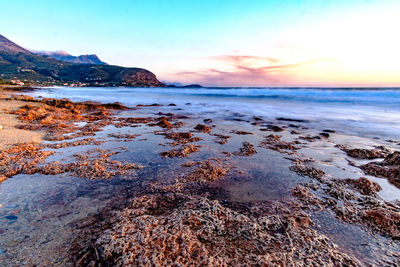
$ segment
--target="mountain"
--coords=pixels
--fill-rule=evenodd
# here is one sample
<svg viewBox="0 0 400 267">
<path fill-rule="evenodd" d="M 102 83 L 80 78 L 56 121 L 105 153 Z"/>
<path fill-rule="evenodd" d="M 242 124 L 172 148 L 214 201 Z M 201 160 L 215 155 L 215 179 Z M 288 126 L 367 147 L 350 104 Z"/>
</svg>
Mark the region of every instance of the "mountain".
<svg viewBox="0 0 400 267">
<path fill-rule="evenodd" d="M 53 52 L 49 51 L 38 51 L 40 52 L 35 52 L 35 53 L 43 56 L 52 58 L 57 60 L 74 63 L 86 64 L 103 65 L 107 65 L 107 63 L 103 62 L 99 59 L 97 55 L 94 54 L 86 55 L 75 56 L 71 55 L 65 51 L 57 51 Z"/>
<path fill-rule="evenodd" d="M 46 56 L 33 53 L 19 46 L 0 34 L 0 78 L 7 80 L 16 79 L 27 83 L 38 84 L 47 84 L 89 86 L 124 86 L 147 87 L 164 87 L 165 85 L 159 81 L 153 73 L 145 69 L 139 68 L 127 68 L 118 66 L 74 63 L 62 61 Z"/>
<path fill-rule="evenodd" d="M 31 52 L 23 48 L 12 42 L 6 38 L 4 36 L 0 35 L 0 50 L 3 51 L 13 53 L 19 53 L 17 52 L 26 53 L 31 53 Z"/>
</svg>

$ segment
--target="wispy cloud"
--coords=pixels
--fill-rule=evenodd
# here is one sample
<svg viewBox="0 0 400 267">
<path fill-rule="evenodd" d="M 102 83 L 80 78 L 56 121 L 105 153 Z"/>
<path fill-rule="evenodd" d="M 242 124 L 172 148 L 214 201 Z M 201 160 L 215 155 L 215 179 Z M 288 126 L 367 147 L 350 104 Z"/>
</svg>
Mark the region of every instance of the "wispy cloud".
<svg viewBox="0 0 400 267">
<path fill-rule="evenodd" d="M 189 80 L 193 82 L 207 85 L 226 86 L 257 86 L 280 85 L 289 85 L 293 80 L 296 68 L 328 60 L 326 59 L 316 59 L 284 64 L 280 62 L 284 61 L 271 57 L 246 56 L 234 55 L 222 55 L 211 58 L 219 61 L 225 65 L 230 67 L 229 70 L 223 70 L 215 68 L 211 68 L 198 71 L 193 71 L 179 72 L 178 75 L 186 77 Z"/>
<path fill-rule="evenodd" d="M 239 64 L 248 61 L 263 61 L 271 63 L 277 63 L 281 60 L 271 57 L 266 57 L 247 55 L 220 55 L 222 56 L 217 56 L 211 57 L 209 58 L 224 61 L 233 62 L 237 64 Z"/>
</svg>

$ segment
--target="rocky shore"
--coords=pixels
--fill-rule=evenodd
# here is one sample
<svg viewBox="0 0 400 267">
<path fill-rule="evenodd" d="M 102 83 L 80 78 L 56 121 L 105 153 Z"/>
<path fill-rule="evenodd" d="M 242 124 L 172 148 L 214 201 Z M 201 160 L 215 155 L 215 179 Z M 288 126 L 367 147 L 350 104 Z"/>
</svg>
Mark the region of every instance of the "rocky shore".
<svg viewBox="0 0 400 267">
<path fill-rule="evenodd" d="M 396 143 L 343 135 L 330 128 L 321 132 L 308 128 L 308 122 L 280 117 L 273 121 L 258 117 L 200 118 L 185 113 L 185 109 L 172 103 L 166 107 L 158 104 L 127 107 L 118 103 L 73 102 L 67 99 L 48 99 L 17 95 L 3 95 L 0 101 L 1 105 L 8 107 L 3 116 L 14 116 L 19 122 L 10 126 L 34 135 L 39 134 L 43 142 L 22 142 L 6 144 L 0 152 L 0 180 L 8 182 L 22 175 L 51 176 L 58 180 L 65 176 L 103 182 L 105 187 L 115 182 L 123 181 L 126 193 L 111 205 L 105 205 L 91 216 L 72 221 L 67 247 L 58 255 L 64 255 L 58 265 L 93 266 L 214 265 L 307 266 L 313 264 L 331 266 L 394 266 L 400 264 L 400 201 L 384 197 L 391 191 L 400 189 L 400 153 Z M 52 254 L 38 260 L 34 255 L 18 255 L 18 249 L 27 246 L 28 240 L 6 249 L 0 233 L 0 259 L 5 265 L 26 264 L 44 265 L 52 263 Z"/>
</svg>

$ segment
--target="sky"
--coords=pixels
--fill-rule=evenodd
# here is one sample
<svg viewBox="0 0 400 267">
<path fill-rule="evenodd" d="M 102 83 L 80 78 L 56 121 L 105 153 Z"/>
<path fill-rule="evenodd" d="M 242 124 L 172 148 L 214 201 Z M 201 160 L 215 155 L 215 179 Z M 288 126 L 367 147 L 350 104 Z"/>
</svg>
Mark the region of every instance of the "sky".
<svg viewBox="0 0 400 267">
<path fill-rule="evenodd" d="M 66 1 L 42 0 L 29 1 L 13 0 L 0 0 L 0 34 L 28 49 L 49 51 L 64 50 L 73 55 L 96 54 L 104 61 L 113 65 L 145 68 L 155 73 L 160 81 L 185 84 L 197 83 L 207 86 L 400 86 L 400 0 L 347 0 L 323 1 L 289 0 L 285 1 L 235 0 L 141 0 L 107 0 L 70 0 Z"/>
</svg>

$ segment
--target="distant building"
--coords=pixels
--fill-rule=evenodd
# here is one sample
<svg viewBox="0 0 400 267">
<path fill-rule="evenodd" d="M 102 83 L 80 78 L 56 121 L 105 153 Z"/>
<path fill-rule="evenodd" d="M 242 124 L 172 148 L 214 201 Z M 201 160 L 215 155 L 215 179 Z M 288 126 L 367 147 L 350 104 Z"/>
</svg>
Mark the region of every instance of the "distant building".
<svg viewBox="0 0 400 267">
<path fill-rule="evenodd" d="M 24 82 L 23 82 L 19 80 L 11 80 L 11 83 L 14 85 L 25 85 Z"/>
</svg>

